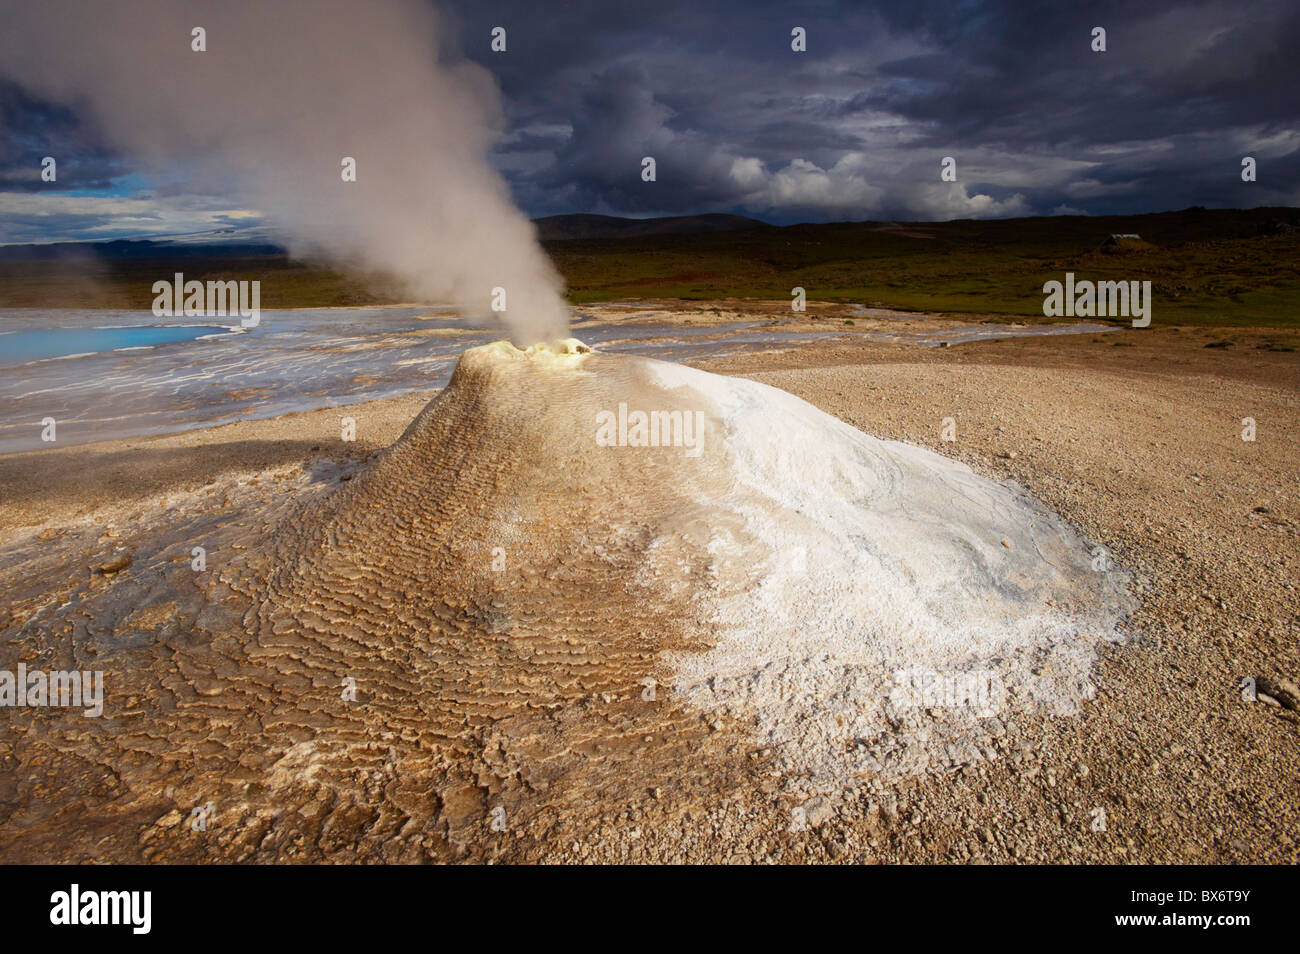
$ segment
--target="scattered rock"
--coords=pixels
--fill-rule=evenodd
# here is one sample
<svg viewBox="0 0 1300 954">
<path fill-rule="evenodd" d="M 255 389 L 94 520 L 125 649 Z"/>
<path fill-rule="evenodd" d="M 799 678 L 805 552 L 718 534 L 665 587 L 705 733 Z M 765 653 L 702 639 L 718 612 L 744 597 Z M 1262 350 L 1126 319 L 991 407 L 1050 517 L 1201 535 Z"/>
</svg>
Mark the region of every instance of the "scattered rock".
<svg viewBox="0 0 1300 954">
<path fill-rule="evenodd" d="M 109 575 L 117 573 L 125 569 L 131 565 L 132 559 L 129 554 L 121 554 L 97 566 L 96 570 L 102 574 Z"/>
<path fill-rule="evenodd" d="M 1271 697 L 1274 702 L 1284 708 L 1294 711 L 1300 711 L 1300 688 L 1294 683 L 1282 677 L 1273 678 L 1261 676 L 1255 680 L 1259 698 Z"/>
<path fill-rule="evenodd" d="M 832 818 L 834 814 L 833 807 L 826 798 L 817 797 L 809 800 L 803 804 L 806 822 L 810 826 L 816 828 Z"/>
</svg>

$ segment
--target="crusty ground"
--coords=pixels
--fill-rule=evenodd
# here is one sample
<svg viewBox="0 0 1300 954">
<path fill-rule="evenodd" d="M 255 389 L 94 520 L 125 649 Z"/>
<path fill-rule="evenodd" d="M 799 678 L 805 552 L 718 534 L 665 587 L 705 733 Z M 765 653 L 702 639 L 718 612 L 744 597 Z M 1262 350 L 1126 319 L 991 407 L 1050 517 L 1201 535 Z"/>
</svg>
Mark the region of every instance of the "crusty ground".
<svg viewBox="0 0 1300 954">
<path fill-rule="evenodd" d="M 300 748 L 266 780 L 272 799 L 246 781 L 241 813 L 223 796 L 212 830 L 200 834 L 181 822 L 204 796 L 195 765 L 240 732 L 304 730 L 278 726 L 272 686 L 253 722 L 213 720 L 212 654 L 173 630 L 161 678 L 196 755 L 192 763 L 144 738 L 127 766 L 97 762 L 65 739 L 64 722 L 21 722 L 32 713 L 7 713 L 0 741 L 0 860 L 532 860 L 946 862 L 1295 862 L 1300 855 L 1299 722 L 1290 708 L 1242 698 L 1242 677 L 1296 681 L 1300 674 L 1300 627 L 1296 603 L 1300 361 L 1286 332 L 1157 328 L 1141 332 L 981 343 L 926 350 L 855 344 L 772 352 L 702 365 L 779 385 L 872 434 L 926 445 L 987 475 L 1015 479 L 1135 572 L 1141 608 L 1130 624 L 1139 641 L 1110 650 L 1096 667 L 1097 696 L 1076 719 L 1023 719 L 987 742 L 993 760 L 887 787 L 867 779 L 842 793 L 801 806 L 762 770 L 765 754 L 674 712 L 646 725 L 680 739 L 643 737 L 654 759 L 592 746 L 578 753 L 607 798 L 548 797 L 545 811 L 529 815 L 526 791 L 502 789 L 486 736 L 474 763 L 478 781 L 424 797 L 378 741 L 350 796 L 292 781 L 313 754 Z M 121 584 L 90 569 L 136 538 L 192 537 L 195 526 L 272 525 L 290 500 L 316 500 L 402 433 L 429 397 L 413 396 L 145 440 L 120 441 L 0 457 L 0 636 L 8 646 L 0 662 L 57 658 L 66 648 L 29 645 L 23 625 L 71 593 Z M 573 702 L 571 722 L 636 724 L 627 699 L 593 698 Z M 164 631 L 167 608 L 129 620 L 131 632 Z M 499 794 L 513 797 L 504 831 L 494 831 L 488 811 Z M 165 559 L 165 539 L 135 553 L 140 568 Z M 339 417 L 357 419 L 357 442 L 340 441 Z M 76 818 L 119 804 L 97 828 Z M 1256 441 L 1240 439 L 1245 417 L 1256 420 Z M 947 417 L 956 422 L 956 442 L 939 439 Z M 72 794 L 59 780 L 97 779 Z M 133 771 L 156 787 L 131 793 Z M 663 775 L 665 758 L 679 766 L 680 781 Z M 93 644 L 93 619 L 74 638 Z"/>
</svg>

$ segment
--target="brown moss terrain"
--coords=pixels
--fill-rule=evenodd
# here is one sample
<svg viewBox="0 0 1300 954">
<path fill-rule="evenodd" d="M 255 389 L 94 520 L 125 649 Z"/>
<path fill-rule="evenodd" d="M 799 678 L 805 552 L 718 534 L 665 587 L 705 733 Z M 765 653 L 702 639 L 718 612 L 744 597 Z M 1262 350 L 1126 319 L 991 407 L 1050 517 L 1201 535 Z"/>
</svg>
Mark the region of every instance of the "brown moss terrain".
<svg viewBox="0 0 1300 954">
<path fill-rule="evenodd" d="M 988 312 L 1034 319 L 1042 317 L 1043 283 L 1074 271 L 1081 280 L 1151 281 L 1159 321 L 1215 326 L 1295 328 L 1300 287 L 1300 208 L 1263 207 L 1248 209 L 1190 209 L 1128 216 L 1063 216 L 935 222 L 847 222 L 713 229 L 679 219 L 613 220 L 620 228 L 590 230 L 581 215 L 565 229 L 560 222 L 543 223 L 543 244 L 564 278 L 575 305 L 647 296 L 689 301 L 783 299 L 788 307 L 792 287 L 805 287 L 808 298 L 930 312 Z M 181 271 L 194 280 L 261 280 L 263 308 L 318 307 L 404 302 L 410 298 L 390 276 L 346 274 L 265 249 L 213 246 L 187 251 L 119 242 L 120 248 L 93 245 L 17 248 L 0 255 L 0 307 L 149 308 L 153 282 Z M 1140 240 L 1108 241 L 1112 233 L 1140 234 Z"/>
</svg>

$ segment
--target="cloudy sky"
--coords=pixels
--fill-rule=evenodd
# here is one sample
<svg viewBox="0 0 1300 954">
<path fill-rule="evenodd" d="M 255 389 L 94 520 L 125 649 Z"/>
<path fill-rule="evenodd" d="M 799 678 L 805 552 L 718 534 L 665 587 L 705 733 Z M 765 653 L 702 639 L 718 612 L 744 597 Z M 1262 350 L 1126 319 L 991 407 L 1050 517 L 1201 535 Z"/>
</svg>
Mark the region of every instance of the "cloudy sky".
<svg viewBox="0 0 1300 954">
<path fill-rule="evenodd" d="M 1134 213 L 1184 208 L 1300 205 L 1300 3 L 1278 2 L 1002 3 L 975 0 L 773 3 L 751 0 L 577 4 L 479 1 L 449 5 L 447 45 L 491 72 L 500 88 L 504 120 L 490 160 L 506 178 L 516 200 L 531 217 L 579 211 L 634 216 L 734 211 L 776 222 Z M 257 228 L 263 217 L 214 188 L 198 189 L 181 174 L 161 174 L 110 148 L 77 104 L 34 96 L 20 76 L 0 76 L 0 242 L 47 241 Z M 58 183 L 40 182 L 41 156 L 59 156 Z M 1242 182 L 1241 159 L 1256 157 L 1259 181 Z M 956 159 L 956 183 L 940 180 L 944 156 Z M 506 29 L 506 52 L 490 50 L 493 27 Z M 791 50 L 791 30 L 806 30 L 806 53 Z M 641 179 L 644 156 L 656 158 L 656 182 Z M 1106 52 L 1093 52 L 1093 28 L 1104 27 Z"/>
</svg>

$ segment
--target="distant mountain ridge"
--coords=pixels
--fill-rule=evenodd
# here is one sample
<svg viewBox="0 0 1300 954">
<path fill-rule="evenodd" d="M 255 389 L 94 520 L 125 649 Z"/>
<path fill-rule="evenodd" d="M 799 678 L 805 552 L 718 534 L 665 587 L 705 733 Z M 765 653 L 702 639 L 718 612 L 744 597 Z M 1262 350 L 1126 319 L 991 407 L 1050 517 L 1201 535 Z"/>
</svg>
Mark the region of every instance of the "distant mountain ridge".
<svg viewBox="0 0 1300 954">
<path fill-rule="evenodd" d="M 685 216 L 675 216 L 638 219 L 603 215 L 578 213 L 550 216 L 533 220 L 542 241 L 654 236 L 680 234 L 700 234 L 773 228 L 769 224 L 760 220 L 739 215 L 716 213 Z"/>
<path fill-rule="evenodd" d="M 241 241 L 235 232 L 230 238 L 214 240 L 202 235 L 181 241 L 168 237 L 153 239 L 123 239 L 0 246 L 0 261 L 52 261 L 84 256 L 113 259 L 183 258 L 215 258 L 283 254 L 287 248 L 273 241 Z M 570 214 L 550 216 L 533 220 L 542 241 L 700 234 L 772 228 L 768 223 L 744 216 L 718 213 L 641 219 L 593 214 Z"/>
<path fill-rule="evenodd" d="M 1300 209 L 1289 207 L 1215 210 L 1193 207 L 1185 210 L 1122 216 L 1038 216 L 1010 219 L 931 221 L 845 221 L 779 226 L 741 215 L 717 213 L 695 215 L 636 218 L 581 213 L 556 215 L 532 220 L 543 243 L 683 237 L 686 242 L 705 240 L 709 235 L 745 234 L 744 241 L 766 241 L 760 236 L 784 235 L 788 241 L 838 241 L 847 236 L 873 233 L 892 236 L 900 240 L 923 239 L 975 240 L 979 244 L 1019 238 L 1062 239 L 1068 235 L 1093 247 L 1114 232 L 1140 232 L 1145 246 L 1149 230 L 1170 234 L 1168 241 L 1197 241 L 1283 234 L 1300 229 Z M 0 245 L 0 263 L 51 263 L 89 261 L 199 260 L 216 261 L 287 255 L 288 247 L 262 229 L 228 230 L 153 238 Z"/>
<path fill-rule="evenodd" d="M 142 239 L 138 240 L 115 239 L 105 241 L 49 243 L 0 246 L 0 262 L 53 262 L 82 259 L 128 260 L 135 259 L 194 259 L 205 260 L 283 254 L 286 250 L 277 244 L 265 242 L 246 243 L 235 240 L 205 243 L 182 243 L 169 240 Z"/>
<path fill-rule="evenodd" d="M 664 220 L 633 220 L 602 216 L 559 216 L 540 224 L 545 239 L 545 251 L 564 280 L 569 303 L 644 299 L 788 301 L 794 287 L 806 289 L 810 301 L 854 303 L 925 312 L 1042 316 L 1044 284 L 1073 272 L 1090 280 L 1150 280 L 1159 305 L 1158 321 L 1240 327 L 1300 328 L 1300 208 L 1262 207 L 1245 210 L 1193 209 L 1129 216 L 1063 216 L 936 222 L 854 222 L 766 225 L 738 216 L 676 217 Z M 285 254 L 279 239 L 242 230 L 219 244 L 211 234 L 106 242 L 0 247 L 0 308 L 149 308 L 153 283 L 180 271 L 191 280 L 261 280 L 263 308 L 358 307 L 411 302 L 410 294 L 381 276 Z M 1109 235 L 1141 235 L 1109 243 Z"/>
</svg>

